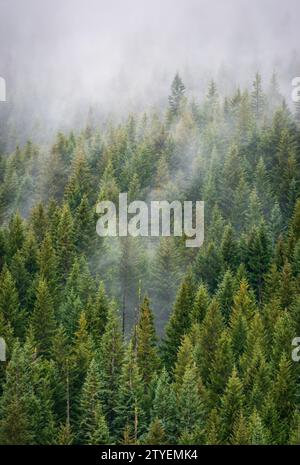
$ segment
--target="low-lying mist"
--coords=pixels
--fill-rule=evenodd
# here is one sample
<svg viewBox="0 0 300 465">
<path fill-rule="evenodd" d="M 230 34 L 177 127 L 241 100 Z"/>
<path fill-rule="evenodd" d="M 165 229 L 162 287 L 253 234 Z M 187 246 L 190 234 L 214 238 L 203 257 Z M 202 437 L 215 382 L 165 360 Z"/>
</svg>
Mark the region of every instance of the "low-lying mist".
<svg viewBox="0 0 300 465">
<path fill-rule="evenodd" d="M 241 0 L 185 0 L 143 1 L 63 0 L 42 1 L 34 0 L 0 0 L 0 74 L 7 82 L 7 103 L 0 103 L 0 135 L 6 134 L 6 140 L 12 144 L 23 143 L 29 137 L 40 142 L 47 141 L 58 129 L 67 130 L 85 125 L 91 107 L 99 124 L 108 118 L 116 120 L 133 111 L 141 112 L 153 107 L 159 108 L 165 105 L 169 87 L 175 72 L 179 71 L 186 85 L 189 96 L 201 97 L 206 92 L 209 79 L 213 77 L 217 82 L 220 93 L 230 93 L 239 85 L 250 85 L 255 72 L 259 70 L 267 82 L 273 70 L 278 68 L 282 94 L 290 95 L 291 79 L 299 73 L 299 57 L 297 50 L 299 35 L 298 19 L 300 6 L 298 1 L 260 0 L 249 1 Z"/>
</svg>

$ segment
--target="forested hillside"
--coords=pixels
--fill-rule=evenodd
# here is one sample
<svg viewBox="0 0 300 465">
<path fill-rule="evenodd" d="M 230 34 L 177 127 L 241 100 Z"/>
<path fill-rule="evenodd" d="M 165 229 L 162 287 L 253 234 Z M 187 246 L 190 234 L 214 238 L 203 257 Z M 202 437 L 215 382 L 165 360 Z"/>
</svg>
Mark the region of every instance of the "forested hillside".
<svg viewBox="0 0 300 465">
<path fill-rule="evenodd" d="M 176 73 L 164 111 L 130 115 L 120 125 L 110 121 L 100 126 L 91 112 L 84 131 L 58 134 L 51 147 L 35 145 L 32 141 L 10 153 L 0 152 L 0 334 L 7 343 L 7 363 L 0 362 L 0 444 L 300 444 L 299 366 L 291 357 L 293 338 L 300 335 L 300 108 L 290 109 L 282 97 L 275 73 L 269 83 L 263 83 L 258 73 L 250 89 L 237 89 L 233 95 L 221 95 L 215 82 L 211 80 L 205 100 L 190 100 L 180 76 Z M 96 232 L 96 203 L 102 200 L 118 201 L 119 192 L 128 192 L 129 200 L 203 200 L 205 204 L 205 239 L 202 248 L 185 248 L 185 238 L 100 238 Z"/>
</svg>

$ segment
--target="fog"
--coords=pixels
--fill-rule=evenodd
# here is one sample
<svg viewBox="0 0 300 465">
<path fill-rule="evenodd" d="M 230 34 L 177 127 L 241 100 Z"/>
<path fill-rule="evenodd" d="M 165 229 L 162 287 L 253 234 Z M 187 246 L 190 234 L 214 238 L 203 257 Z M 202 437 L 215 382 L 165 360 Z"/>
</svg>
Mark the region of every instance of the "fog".
<svg viewBox="0 0 300 465">
<path fill-rule="evenodd" d="M 143 111 L 154 106 L 163 107 L 166 103 L 171 80 L 176 71 L 180 73 L 186 85 L 188 95 L 198 98 L 205 93 L 208 80 L 213 76 L 222 92 L 230 92 L 238 85 L 250 85 L 256 70 L 261 71 L 266 85 L 273 70 L 277 70 L 284 94 L 289 96 L 291 79 L 300 73 L 298 49 L 300 4 L 298 0 L 165 0 L 0 0 L 0 74 L 7 82 L 7 103 L 0 103 L 0 121 L 3 125 L 9 121 L 10 131 L 15 133 L 19 139 L 50 134 L 57 130 L 83 125 L 90 107 L 94 108 L 99 120 L 117 116 L 121 117 L 131 111 Z"/>
</svg>

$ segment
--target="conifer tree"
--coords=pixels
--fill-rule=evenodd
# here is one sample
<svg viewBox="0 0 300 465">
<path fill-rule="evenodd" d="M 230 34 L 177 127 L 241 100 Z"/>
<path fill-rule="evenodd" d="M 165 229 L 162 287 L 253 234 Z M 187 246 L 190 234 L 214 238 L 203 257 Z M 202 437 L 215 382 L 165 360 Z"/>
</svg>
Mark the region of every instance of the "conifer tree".
<svg viewBox="0 0 300 465">
<path fill-rule="evenodd" d="M 205 317 L 209 305 L 210 299 L 210 297 L 207 288 L 205 284 L 201 283 L 196 293 L 193 305 L 191 318 L 193 323 L 201 323 Z"/>
<path fill-rule="evenodd" d="M 89 200 L 86 194 L 84 194 L 81 199 L 79 204 L 75 211 L 74 216 L 74 241 L 76 249 L 79 253 L 90 253 L 93 245 L 94 231 L 95 227 L 94 214 L 89 204 Z M 98 236 L 95 238 L 98 239 Z"/>
<path fill-rule="evenodd" d="M 21 308 L 25 309 L 30 302 L 30 293 L 32 282 L 31 277 L 29 273 L 26 269 L 24 256 L 19 250 L 12 259 L 10 266 L 10 270 L 17 289 L 20 304 Z"/>
<path fill-rule="evenodd" d="M 250 283 L 255 291 L 260 303 L 262 300 L 263 283 L 264 276 L 268 269 L 270 261 L 270 240 L 269 235 L 264 223 L 261 223 L 257 228 L 255 227 L 253 228 L 249 237 L 248 246 L 248 251 L 246 261 L 247 266 L 250 279 Z"/>
<path fill-rule="evenodd" d="M 152 415 L 152 420 L 154 421 L 158 418 L 161 422 L 169 444 L 173 444 L 175 443 L 177 427 L 177 420 L 178 416 L 177 405 L 174 389 L 171 383 L 170 378 L 165 368 L 163 368 L 159 378 L 158 379 L 153 402 Z"/>
<path fill-rule="evenodd" d="M 178 116 L 180 111 L 183 98 L 185 91 L 185 87 L 178 73 L 176 73 L 171 86 L 171 93 L 168 99 L 169 101 L 169 112 L 168 117 L 171 122 L 173 118 Z"/>
<path fill-rule="evenodd" d="M 81 143 L 77 148 L 77 152 L 72 163 L 71 174 L 65 189 L 65 196 L 68 203 L 73 213 L 80 204 L 82 200 L 83 196 L 88 196 L 85 198 L 91 198 L 91 176 L 88 165 L 85 153 Z"/>
<path fill-rule="evenodd" d="M 237 283 L 231 271 L 232 270 L 227 270 L 224 275 L 222 280 L 219 285 L 217 291 L 216 296 L 220 305 L 224 320 L 227 325 L 231 315 L 231 311 L 233 304 L 233 300 L 237 290 Z"/>
<path fill-rule="evenodd" d="M 251 104 L 253 113 L 257 122 L 259 122 L 263 116 L 265 99 L 262 88 L 262 82 L 261 77 L 259 73 L 256 73 L 254 82 L 253 83 L 253 89 L 251 95 Z"/>
<path fill-rule="evenodd" d="M 220 336 L 219 343 L 215 353 L 214 364 L 210 367 L 209 380 L 209 391 L 212 403 L 212 405 L 217 405 L 225 389 L 228 380 L 232 372 L 234 359 L 231 339 L 229 330 L 225 329 Z"/>
<path fill-rule="evenodd" d="M 39 250 L 37 260 L 38 261 L 39 275 L 47 282 L 52 298 L 56 302 L 56 294 L 58 290 L 58 264 L 57 257 L 55 252 L 50 234 L 46 233 Z"/>
<path fill-rule="evenodd" d="M 7 376 L 1 400 L 0 440 L 1 444 L 34 444 L 34 433 L 30 418 L 32 404 L 34 395 L 30 378 L 30 373 L 28 369 L 28 361 L 22 347 L 17 341 L 14 347 L 12 357 L 7 369 Z"/>
<path fill-rule="evenodd" d="M 152 282 L 154 295 L 159 304 L 162 309 L 160 314 L 158 316 L 163 319 L 163 313 L 167 311 L 176 294 L 176 291 L 180 276 L 180 260 L 178 252 L 173 239 L 163 237 L 160 241 L 156 256 L 152 265 Z"/>
<path fill-rule="evenodd" d="M 102 392 L 102 400 L 104 412 L 107 419 L 109 428 L 111 429 L 115 419 L 115 409 L 117 405 L 118 388 L 120 384 L 120 378 L 123 360 L 124 350 L 120 321 L 114 303 L 112 303 L 108 311 L 107 322 L 104 333 L 102 337 L 100 348 L 97 357 L 99 360 L 99 365 L 101 374 Z"/>
<path fill-rule="evenodd" d="M 60 426 L 58 430 L 57 441 L 58 445 L 71 445 L 73 442 L 73 437 L 71 429 L 69 424 L 67 423 L 60 425 Z"/>
<path fill-rule="evenodd" d="M 150 445 L 162 445 L 167 444 L 166 439 L 165 432 L 162 423 L 159 419 L 155 418 L 151 423 L 149 427 L 149 430 L 145 440 L 145 444 Z"/>
<path fill-rule="evenodd" d="M 233 432 L 230 439 L 230 443 L 234 445 L 249 445 L 250 443 L 250 433 L 248 428 L 247 421 L 242 412 L 240 412 L 240 413 L 237 417 L 234 423 L 233 430 Z"/>
<path fill-rule="evenodd" d="M 93 359 L 90 364 L 82 390 L 80 401 L 79 439 L 80 442 L 84 444 L 108 444 L 110 440 L 109 437 L 109 433 L 104 415 L 102 410 L 101 399 L 101 386 L 100 377 L 95 360 Z"/>
<path fill-rule="evenodd" d="M 250 426 L 249 424 L 250 434 L 251 444 L 256 445 L 265 445 L 269 443 L 269 435 L 267 430 L 264 425 L 263 426 L 262 420 L 259 414 L 255 409 L 250 417 Z"/>
<path fill-rule="evenodd" d="M 242 411 L 245 402 L 242 383 L 239 378 L 236 369 L 234 368 L 230 377 L 227 384 L 224 394 L 221 400 L 221 408 L 220 412 L 222 423 L 222 432 L 224 441 L 228 441 L 234 430 L 234 425 Z"/>
<path fill-rule="evenodd" d="M 117 180 L 115 176 L 114 169 L 112 162 L 109 160 L 105 168 L 103 175 L 101 179 L 100 188 L 98 198 L 98 202 L 104 201 L 108 201 L 116 202 L 119 194 L 119 190 Z"/>
<path fill-rule="evenodd" d="M 22 248 L 25 239 L 25 235 L 24 224 L 20 215 L 18 211 L 12 218 L 9 223 L 9 232 L 8 253 L 11 258 L 13 257 L 16 252 Z"/>
<path fill-rule="evenodd" d="M 56 324 L 52 299 L 49 291 L 47 283 L 44 279 L 40 279 L 37 287 L 35 304 L 31 320 L 34 337 L 37 344 L 38 353 L 42 355 L 49 355 L 51 350 L 52 342 L 56 327 Z"/>
<path fill-rule="evenodd" d="M 160 364 L 157 347 L 157 343 L 152 311 L 151 312 L 149 299 L 145 297 L 140 309 L 140 315 L 136 331 L 136 344 L 137 362 L 142 379 L 146 387 L 150 385 L 158 369 Z"/>
<path fill-rule="evenodd" d="M 233 228 L 229 225 L 227 225 L 224 230 L 221 246 L 221 253 L 223 261 L 223 267 L 226 269 L 230 268 L 233 272 L 236 268 L 238 257 L 238 249 L 236 241 L 234 235 Z"/>
<path fill-rule="evenodd" d="M 4 324 L 9 324 L 14 331 L 16 336 L 21 336 L 24 330 L 23 326 L 24 322 L 24 314 L 20 308 L 19 298 L 18 295 L 14 280 L 7 266 L 4 266 L 0 276 L 0 314 L 3 318 Z"/>
<path fill-rule="evenodd" d="M 106 293 L 104 283 L 101 281 L 99 284 L 98 290 L 94 299 L 91 295 L 88 299 L 86 310 L 86 316 L 89 330 L 93 337 L 95 341 L 100 341 L 105 329 L 107 322 L 109 307 L 109 302 Z"/>
<path fill-rule="evenodd" d="M 223 329 L 224 324 L 219 305 L 216 299 L 213 299 L 209 307 L 201 328 L 199 343 L 197 345 L 195 349 L 195 357 L 197 365 L 199 368 L 201 376 L 204 382 L 209 379 L 209 372 L 212 365 L 214 364 L 215 360 L 216 351 L 219 343 L 219 339 Z"/>
<path fill-rule="evenodd" d="M 58 259 L 58 269 L 61 276 L 65 280 L 71 268 L 72 263 L 74 258 L 74 227 L 72 215 L 69 206 L 66 204 L 64 204 L 61 210 L 60 219 L 57 228 L 57 242 L 56 247 Z"/>
<path fill-rule="evenodd" d="M 191 315 L 195 290 L 193 282 L 189 274 L 182 283 L 177 295 L 175 304 L 174 305 L 172 313 L 166 328 L 166 335 L 164 343 L 164 356 L 166 367 L 172 367 L 176 359 L 177 352 L 182 336 L 188 332 L 191 324 Z"/>
<path fill-rule="evenodd" d="M 176 363 L 174 369 L 174 387 L 177 392 L 181 386 L 182 382 L 186 369 L 194 365 L 193 358 L 193 348 L 191 340 L 188 335 L 183 336 L 181 344 L 178 350 Z"/>
<path fill-rule="evenodd" d="M 118 391 L 117 403 L 115 408 L 116 416 L 114 424 L 115 430 L 120 437 L 126 426 L 128 425 L 133 434 L 134 440 L 136 442 L 141 434 L 145 432 L 145 426 L 144 412 L 142 408 L 143 398 L 143 383 L 137 363 L 135 351 L 132 342 L 130 342 L 125 355 L 124 363 L 122 369 Z"/>
<path fill-rule="evenodd" d="M 272 396 L 276 410 L 277 410 L 278 420 L 277 427 L 275 431 L 273 429 L 272 434 L 273 438 L 277 443 L 282 444 L 286 443 L 288 435 L 288 426 L 291 422 L 293 414 L 293 410 L 295 399 L 295 390 L 296 386 L 294 373 L 293 373 L 290 360 L 287 358 L 286 354 L 283 354 L 280 360 L 272 389 Z"/>
<path fill-rule="evenodd" d="M 221 444 L 222 440 L 221 433 L 221 422 L 219 413 L 217 409 L 213 408 L 210 412 L 207 419 L 205 431 L 206 441 L 206 445 L 216 445 Z"/>
<path fill-rule="evenodd" d="M 187 367 L 182 380 L 182 384 L 177 396 L 178 416 L 178 425 L 181 432 L 185 431 L 193 434 L 196 428 L 204 434 L 204 424 L 205 412 L 203 403 L 199 391 L 199 378 L 195 366 L 193 367 Z"/>
<path fill-rule="evenodd" d="M 71 354 L 71 358 L 70 362 L 73 373 L 73 377 L 72 384 L 71 388 L 73 392 L 73 397 L 75 401 L 77 401 L 85 378 L 90 364 L 94 356 L 92 339 L 89 333 L 88 333 L 86 317 L 84 312 L 82 312 L 79 318 L 77 331 L 75 332 L 74 343 Z"/>
<path fill-rule="evenodd" d="M 31 212 L 30 220 L 30 224 L 34 233 L 36 239 L 38 244 L 41 244 L 44 238 L 48 228 L 48 220 L 47 213 L 42 202 L 41 202 L 34 206 Z"/>
</svg>

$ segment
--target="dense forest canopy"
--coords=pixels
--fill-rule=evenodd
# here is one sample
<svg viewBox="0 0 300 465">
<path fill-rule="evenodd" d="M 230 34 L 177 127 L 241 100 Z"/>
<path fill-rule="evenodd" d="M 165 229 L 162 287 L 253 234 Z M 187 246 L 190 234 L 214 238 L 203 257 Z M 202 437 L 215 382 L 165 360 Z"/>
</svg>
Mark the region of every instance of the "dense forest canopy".
<svg viewBox="0 0 300 465">
<path fill-rule="evenodd" d="M 266 85 L 257 72 L 251 88 L 237 88 L 233 94 L 223 96 L 212 79 L 203 100 L 189 99 L 181 76 L 176 72 L 165 110 L 131 114 L 120 125 L 109 122 L 99 125 L 91 113 L 84 130 L 58 134 L 49 148 L 30 141 L 9 153 L 4 150 L 0 153 L 0 332 L 7 344 L 7 362 L 0 365 L 0 443 L 5 444 L 194 444 L 300 444 L 299 367 L 291 358 L 292 339 L 300 334 L 300 126 L 300 107 L 289 108 L 281 93 L 275 72 Z M 101 200 L 117 201 L 120 192 L 127 192 L 130 200 L 205 200 L 205 240 L 201 249 L 185 248 L 185 237 L 139 238 L 100 238 L 96 233 L 96 203 Z"/>
</svg>

